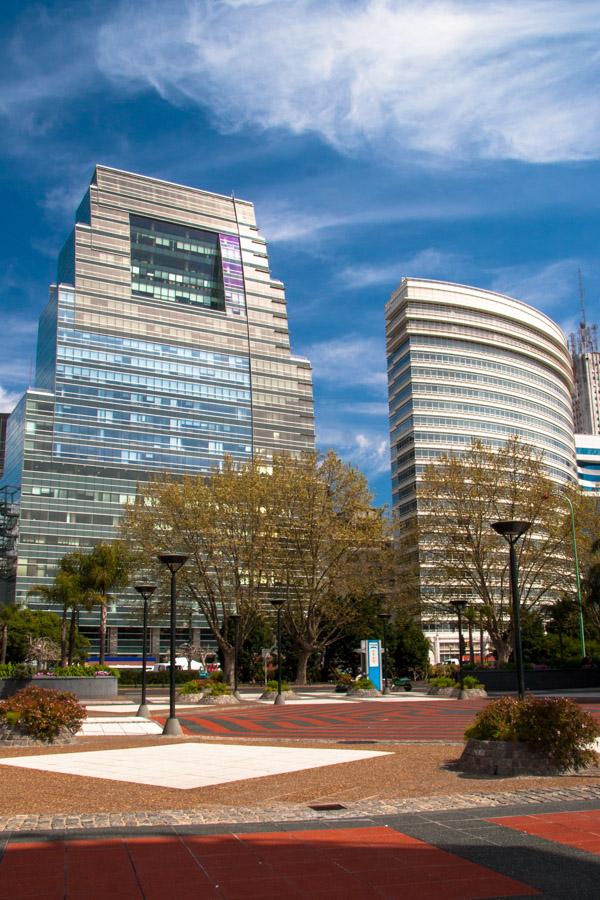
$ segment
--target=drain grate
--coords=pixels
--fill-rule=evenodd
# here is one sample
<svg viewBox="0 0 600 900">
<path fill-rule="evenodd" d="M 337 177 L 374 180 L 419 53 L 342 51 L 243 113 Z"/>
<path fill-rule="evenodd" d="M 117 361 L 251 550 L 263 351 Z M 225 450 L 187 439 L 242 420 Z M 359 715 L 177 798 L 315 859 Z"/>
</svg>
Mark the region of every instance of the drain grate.
<svg viewBox="0 0 600 900">
<path fill-rule="evenodd" d="M 340 803 L 327 803 L 323 804 L 312 804 L 307 807 L 315 811 L 328 811 L 343 810 L 348 808 Z"/>
</svg>

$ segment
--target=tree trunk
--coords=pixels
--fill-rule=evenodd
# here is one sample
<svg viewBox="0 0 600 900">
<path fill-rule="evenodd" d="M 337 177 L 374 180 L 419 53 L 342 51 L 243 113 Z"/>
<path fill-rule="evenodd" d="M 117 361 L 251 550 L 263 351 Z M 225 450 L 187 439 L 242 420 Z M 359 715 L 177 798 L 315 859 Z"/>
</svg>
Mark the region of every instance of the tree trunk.
<svg viewBox="0 0 600 900">
<path fill-rule="evenodd" d="M 0 656 L 0 662 L 5 665 L 6 662 L 7 649 L 8 637 L 8 624 L 3 622 L 2 629 L 1 647 Z"/>
<path fill-rule="evenodd" d="M 72 608 L 71 613 L 69 630 L 68 649 L 68 663 L 70 666 L 73 662 L 74 653 L 77 615 L 78 611 L 76 606 Z"/>
<path fill-rule="evenodd" d="M 470 663 L 473 667 L 475 663 L 475 658 L 473 636 L 473 624 L 469 619 L 468 624 L 468 632 L 469 650 Z"/>
<path fill-rule="evenodd" d="M 60 643 L 60 664 L 62 668 L 66 665 L 67 653 L 67 616 L 68 610 L 66 602 L 63 606 L 61 622 Z"/>
<path fill-rule="evenodd" d="M 100 613 L 100 620 L 99 639 L 100 643 L 99 654 L 99 665 L 105 665 L 105 651 L 107 627 L 107 603 L 102 601 Z M 171 664 L 175 664 L 173 660 Z"/>
<path fill-rule="evenodd" d="M 226 683 L 231 686 L 233 683 L 235 652 L 234 647 L 228 644 L 221 644 L 220 648 L 223 656 L 223 670 Z"/>
<path fill-rule="evenodd" d="M 308 662 L 313 651 L 312 649 L 301 648 L 298 652 L 296 671 L 295 684 L 300 685 L 305 685 L 307 682 L 307 668 Z"/>
</svg>

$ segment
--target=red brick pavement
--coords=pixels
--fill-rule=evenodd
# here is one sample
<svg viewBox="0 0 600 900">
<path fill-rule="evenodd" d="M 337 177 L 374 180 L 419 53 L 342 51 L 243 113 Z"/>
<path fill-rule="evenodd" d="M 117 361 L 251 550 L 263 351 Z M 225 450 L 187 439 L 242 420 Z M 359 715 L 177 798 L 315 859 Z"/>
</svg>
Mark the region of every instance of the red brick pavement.
<svg viewBox="0 0 600 900">
<path fill-rule="evenodd" d="M 493 823 L 575 848 L 583 850 L 600 856 L 600 810 L 593 810 L 584 812 L 570 812 L 494 818 L 489 820 Z"/>
<path fill-rule="evenodd" d="M 368 702 L 358 703 L 343 702 L 321 706 L 298 704 L 274 707 L 231 708 L 198 712 L 184 711 L 179 718 L 186 733 L 217 736 L 266 738 L 273 737 L 286 738 L 395 741 L 461 741 L 466 727 L 471 723 L 477 712 L 485 706 L 487 700 L 441 701 Z M 584 707 L 600 721 L 600 704 L 582 703 Z"/>
<path fill-rule="evenodd" d="M 271 897 L 361 900 L 367 897 L 409 900 L 466 900 L 531 895 L 540 893 L 525 884 L 387 827 L 359 828 L 200 836 L 132 837 L 47 842 L 9 843 L 0 867 L 0 900 L 26 900 L 30 898 L 53 900 L 149 900 L 223 898 L 230 900 Z"/>
</svg>

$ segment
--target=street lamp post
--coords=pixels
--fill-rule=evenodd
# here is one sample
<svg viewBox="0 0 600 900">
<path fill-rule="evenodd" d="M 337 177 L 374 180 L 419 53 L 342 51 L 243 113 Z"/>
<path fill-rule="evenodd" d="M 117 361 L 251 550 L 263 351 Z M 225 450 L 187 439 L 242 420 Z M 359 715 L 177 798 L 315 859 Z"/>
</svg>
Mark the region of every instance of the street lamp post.
<svg viewBox="0 0 600 900">
<path fill-rule="evenodd" d="M 136 715 L 145 718 L 149 718 L 149 712 L 146 695 L 147 689 L 147 642 L 148 620 L 148 605 L 149 599 L 156 589 L 156 585 L 151 583 L 138 583 L 134 585 L 135 590 L 142 596 L 144 602 L 143 611 L 143 638 L 142 661 L 142 686 L 140 704 Z"/>
<path fill-rule="evenodd" d="M 275 608 L 277 615 L 277 645 L 278 667 L 278 691 L 273 705 L 282 705 L 286 703 L 282 692 L 282 679 L 281 660 L 282 656 L 281 647 L 282 642 L 281 623 L 281 618 L 282 608 L 285 602 L 285 598 L 277 597 L 270 600 L 271 605 Z"/>
<path fill-rule="evenodd" d="M 384 684 L 383 689 L 383 694 L 386 695 L 391 693 L 388 683 L 387 646 L 387 624 L 391 618 L 391 614 L 388 612 L 379 612 L 378 617 L 383 625 L 383 662 L 382 666 L 383 672 L 383 680 Z"/>
<path fill-rule="evenodd" d="M 458 655 L 459 663 L 459 681 L 460 687 L 458 697 L 458 699 L 465 699 L 463 660 L 463 645 L 462 622 L 462 615 L 467 605 L 467 601 L 462 599 L 458 599 L 451 601 L 452 607 L 456 610 L 458 621 L 459 645 L 459 651 Z"/>
<path fill-rule="evenodd" d="M 570 512 L 571 532 L 576 580 L 576 588 L 578 608 L 580 647 L 582 658 L 586 656 L 585 632 L 582 603 L 581 586 L 580 572 L 577 546 L 574 511 L 573 504 L 570 498 L 567 494 L 561 494 L 568 504 Z"/>
<path fill-rule="evenodd" d="M 517 675 L 517 686 L 519 699 L 523 699 L 525 694 L 525 685 L 523 661 L 520 616 L 520 602 L 518 580 L 518 570 L 515 546 L 519 538 L 531 527 L 531 523 L 526 521 L 501 521 L 490 524 L 492 528 L 506 540 L 509 546 L 511 593 L 513 616 L 513 642 L 515 663 Z"/>
<path fill-rule="evenodd" d="M 240 614 L 237 613 L 229 615 L 234 624 L 234 685 L 233 696 L 240 701 L 241 698 L 238 689 L 239 643 L 239 636 Z"/>
<path fill-rule="evenodd" d="M 176 716 L 175 695 L 176 627 L 177 622 L 176 599 L 176 573 L 185 563 L 189 557 L 187 554 L 167 553 L 161 553 L 157 557 L 160 563 L 167 566 L 171 574 L 170 621 L 170 670 L 169 693 L 169 716 L 163 728 L 163 735 L 178 736 L 182 734 L 180 723 Z"/>
</svg>

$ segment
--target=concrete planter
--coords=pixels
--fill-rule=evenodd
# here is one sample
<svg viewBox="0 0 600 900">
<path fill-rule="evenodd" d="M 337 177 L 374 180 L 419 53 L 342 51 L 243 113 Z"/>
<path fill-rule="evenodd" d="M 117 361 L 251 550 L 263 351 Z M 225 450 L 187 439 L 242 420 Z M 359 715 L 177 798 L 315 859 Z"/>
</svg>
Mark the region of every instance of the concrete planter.
<svg viewBox="0 0 600 900">
<path fill-rule="evenodd" d="M 427 691 L 428 695 L 433 695 L 450 698 L 458 698 L 460 693 L 460 687 L 438 687 L 432 686 Z M 487 697 L 487 693 L 485 689 L 481 688 L 476 689 L 464 689 L 464 699 L 479 698 L 483 698 Z"/>
<path fill-rule="evenodd" d="M 66 729 L 62 729 L 60 733 L 50 742 L 37 739 L 24 733 L 18 728 L 13 728 L 4 722 L 0 722 L 0 746 L 17 747 L 32 747 L 62 745 L 74 743 L 75 739 L 74 735 Z"/>
<path fill-rule="evenodd" d="M 524 670 L 526 690 L 552 691 L 557 690 L 595 688 L 600 687 L 600 668 L 594 669 L 584 669 L 568 670 L 554 669 Z M 473 672 L 477 679 L 482 682 L 488 691 L 501 693 L 516 691 L 517 687 L 515 671 L 500 669 L 481 669 Z"/>
<path fill-rule="evenodd" d="M 204 694 L 202 693 L 184 694 L 177 693 L 177 698 L 178 702 L 183 704 L 187 703 L 192 704 L 200 703 L 204 696 Z"/>
<path fill-rule="evenodd" d="M 88 678 L 80 677 L 35 678 L 27 679 L 0 679 L 0 698 L 5 698 L 11 696 L 18 691 L 31 685 L 45 689 L 59 691 L 67 691 L 73 694 L 79 699 L 109 699 L 118 696 L 118 680 L 114 675 Z"/>
<path fill-rule="evenodd" d="M 221 695 L 213 696 L 209 694 L 204 694 L 198 702 L 201 705 L 211 705 L 220 706 L 237 705 L 240 701 L 232 695 Z"/>
<path fill-rule="evenodd" d="M 471 774 L 485 776 L 495 776 L 513 777 L 527 775 L 555 775 L 561 771 L 543 756 L 530 748 L 527 744 L 521 742 L 468 740 L 457 766 L 460 771 Z"/>
<path fill-rule="evenodd" d="M 264 691 L 259 698 L 261 700 L 269 700 L 274 701 L 277 695 L 277 691 Z M 282 690 L 282 696 L 286 699 L 294 699 L 297 695 L 291 690 Z"/>
</svg>

